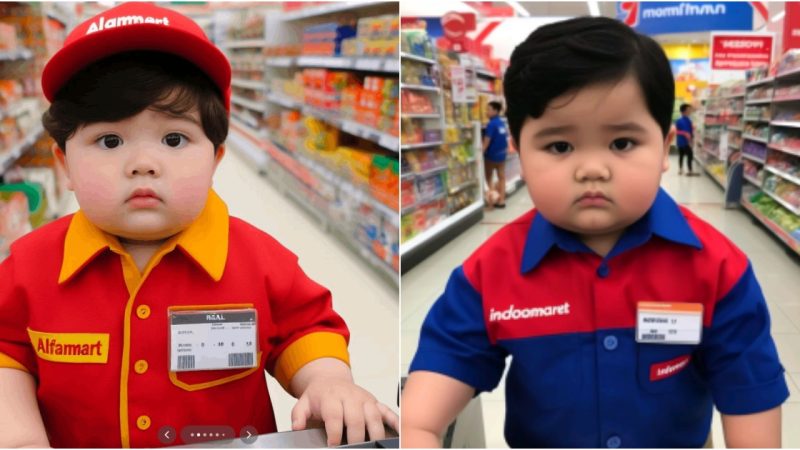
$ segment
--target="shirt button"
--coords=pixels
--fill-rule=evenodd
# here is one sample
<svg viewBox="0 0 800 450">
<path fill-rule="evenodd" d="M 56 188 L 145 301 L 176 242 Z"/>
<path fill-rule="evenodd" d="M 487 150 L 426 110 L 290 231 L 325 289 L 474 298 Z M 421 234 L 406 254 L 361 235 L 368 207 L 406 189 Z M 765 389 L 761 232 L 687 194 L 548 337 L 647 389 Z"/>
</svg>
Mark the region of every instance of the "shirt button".
<svg viewBox="0 0 800 450">
<path fill-rule="evenodd" d="M 603 344 L 605 349 L 611 351 L 615 350 L 618 346 L 618 340 L 615 336 L 611 335 L 604 337 Z"/>
<path fill-rule="evenodd" d="M 150 311 L 151 313 L 149 306 L 145 305 L 140 305 L 142 306 L 137 307 L 137 312 L 136 310 L 137 316 L 141 319 L 147 319 L 150 315 Z"/>
<path fill-rule="evenodd" d="M 151 419 L 147 416 L 146 415 L 142 415 L 137 418 L 137 427 L 142 431 L 146 430 L 150 427 L 151 423 Z"/>
<path fill-rule="evenodd" d="M 147 371 L 149 366 L 147 361 L 145 360 L 139 360 L 135 362 L 134 369 L 137 374 L 143 374 Z"/>
<path fill-rule="evenodd" d="M 606 443 L 608 448 L 618 448 L 622 445 L 621 438 L 618 436 L 614 435 L 610 437 L 609 437 Z"/>
<path fill-rule="evenodd" d="M 610 269 L 606 263 L 604 261 L 598 268 L 596 272 L 598 276 L 602 278 L 606 278 L 609 274 L 610 273 Z"/>
</svg>

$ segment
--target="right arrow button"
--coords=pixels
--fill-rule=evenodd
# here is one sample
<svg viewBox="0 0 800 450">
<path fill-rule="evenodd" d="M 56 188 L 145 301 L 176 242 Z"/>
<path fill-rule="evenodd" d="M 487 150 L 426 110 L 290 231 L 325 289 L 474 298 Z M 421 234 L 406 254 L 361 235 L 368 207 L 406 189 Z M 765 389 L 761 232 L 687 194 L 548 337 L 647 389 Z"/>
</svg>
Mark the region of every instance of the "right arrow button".
<svg viewBox="0 0 800 450">
<path fill-rule="evenodd" d="M 246 444 L 253 444 L 259 437 L 257 429 L 253 426 L 248 425 L 242 428 L 240 434 L 240 439 Z"/>
</svg>

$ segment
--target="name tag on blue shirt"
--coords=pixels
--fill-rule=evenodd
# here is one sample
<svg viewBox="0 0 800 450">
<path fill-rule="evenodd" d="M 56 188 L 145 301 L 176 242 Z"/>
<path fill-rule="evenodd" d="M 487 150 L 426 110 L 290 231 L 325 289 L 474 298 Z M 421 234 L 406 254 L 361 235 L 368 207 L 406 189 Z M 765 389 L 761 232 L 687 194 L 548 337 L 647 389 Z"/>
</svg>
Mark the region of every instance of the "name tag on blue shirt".
<svg viewBox="0 0 800 450">
<path fill-rule="evenodd" d="M 640 343 L 671 344 L 700 344 L 702 335 L 703 304 L 698 303 L 670 302 L 638 302 L 637 311 L 636 342 Z"/>
</svg>

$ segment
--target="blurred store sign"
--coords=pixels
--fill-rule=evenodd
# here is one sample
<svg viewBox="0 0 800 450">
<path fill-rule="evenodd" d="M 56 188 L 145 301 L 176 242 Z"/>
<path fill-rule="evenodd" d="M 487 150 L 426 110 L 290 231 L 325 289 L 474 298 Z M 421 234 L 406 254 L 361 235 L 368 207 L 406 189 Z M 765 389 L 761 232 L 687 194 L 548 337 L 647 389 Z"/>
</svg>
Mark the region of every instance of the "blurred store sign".
<svg viewBox="0 0 800 450">
<path fill-rule="evenodd" d="M 752 31 L 754 24 L 754 9 L 759 16 L 765 14 L 762 2 L 631 2 L 625 1 L 617 3 L 617 18 L 642 33 L 650 35 L 719 30 L 735 30 Z"/>
<path fill-rule="evenodd" d="M 783 32 L 782 53 L 785 53 L 788 49 L 800 48 L 800 3 L 796 2 L 785 2 L 785 15 L 783 19 Z"/>
<path fill-rule="evenodd" d="M 761 66 L 769 66 L 772 60 L 772 56 L 774 36 L 770 33 L 711 33 L 711 70 L 746 70 Z"/>
</svg>

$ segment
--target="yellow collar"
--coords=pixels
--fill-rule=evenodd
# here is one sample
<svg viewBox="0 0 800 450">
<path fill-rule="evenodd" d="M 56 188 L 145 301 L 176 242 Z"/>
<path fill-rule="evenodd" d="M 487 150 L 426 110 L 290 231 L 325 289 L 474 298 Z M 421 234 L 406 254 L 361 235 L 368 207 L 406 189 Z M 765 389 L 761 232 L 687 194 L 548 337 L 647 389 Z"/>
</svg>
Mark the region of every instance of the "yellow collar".
<svg viewBox="0 0 800 450">
<path fill-rule="evenodd" d="M 213 190 L 209 190 L 207 202 L 202 212 L 190 226 L 171 239 L 167 240 L 159 251 L 163 251 L 165 247 L 178 245 L 216 281 L 220 280 L 224 271 L 228 253 L 229 219 L 227 206 Z M 107 248 L 118 254 L 126 253 L 116 237 L 104 232 L 90 222 L 80 209 L 73 217 L 67 230 L 64 247 L 64 255 L 58 284 L 66 282 L 82 269 L 102 251 Z"/>
</svg>

